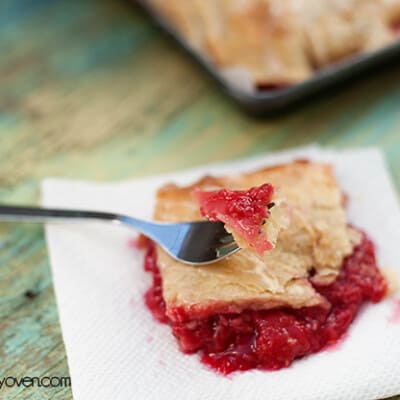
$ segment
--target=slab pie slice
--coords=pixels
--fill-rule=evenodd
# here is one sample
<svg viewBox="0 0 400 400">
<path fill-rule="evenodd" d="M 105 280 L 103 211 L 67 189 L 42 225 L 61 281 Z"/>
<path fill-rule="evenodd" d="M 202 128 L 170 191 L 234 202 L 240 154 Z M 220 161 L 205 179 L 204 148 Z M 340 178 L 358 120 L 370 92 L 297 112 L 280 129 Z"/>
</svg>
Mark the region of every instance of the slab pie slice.
<svg viewBox="0 0 400 400">
<path fill-rule="evenodd" d="M 152 284 L 145 295 L 145 303 L 158 321 L 169 324 L 182 352 L 187 353 L 200 352 L 202 362 L 222 374 L 254 368 L 272 370 L 288 367 L 295 359 L 321 350 L 337 342 L 345 333 L 365 302 L 379 302 L 387 294 L 387 283 L 377 267 L 373 243 L 364 232 L 348 226 L 343 205 L 344 199 L 329 165 L 304 161 L 296 161 L 243 174 L 232 171 L 232 175 L 219 177 L 206 177 L 187 187 L 165 186 L 158 191 L 154 217 L 161 221 L 176 221 L 199 220 L 203 215 L 192 191 L 211 194 L 222 194 L 244 196 L 243 201 L 257 202 L 254 212 L 264 211 L 269 198 L 259 188 L 272 188 L 284 198 L 284 203 L 276 203 L 270 210 L 264 226 L 270 226 L 267 236 L 271 239 L 271 232 L 275 232 L 274 247 L 262 254 L 250 245 L 229 257 L 209 266 L 191 267 L 175 261 L 151 241 L 147 241 L 144 269 L 152 274 Z M 206 215 L 220 211 L 230 216 L 234 215 L 217 203 L 210 202 Z M 289 216 L 286 227 L 279 223 L 281 211 Z M 243 215 L 239 211 L 237 220 L 225 222 L 235 225 Z"/>
<path fill-rule="evenodd" d="M 339 274 L 344 258 L 352 253 L 354 247 L 360 240 L 360 235 L 348 227 L 342 199 L 342 195 L 329 165 L 304 161 L 296 161 L 283 165 L 259 170 L 254 172 L 221 177 L 206 177 L 187 187 L 181 187 L 171 184 L 165 186 L 158 190 L 154 216 L 156 220 L 167 222 L 202 220 L 198 204 L 193 195 L 194 188 L 207 191 L 225 188 L 231 190 L 245 190 L 268 183 L 277 189 L 286 200 L 290 221 L 286 229 L 281 230 L 277 237 L 275 247 L 261 256 L 252 249 L 246 248 L 229 257 L 209 266 L 193 267 L 182 264 L 168 256 L 161 248 L 157 247 L 157 258 L 162 280 L 162 291 L 166 306 L 166 314 L 173 319 L 175 309 L 186 310 L 192 315 L 205 316 L 215 313 L 239 312 L 244 309 L 263 310 L 280 307 L 298 308 L 323 305 L 324 299 L 314 288 L 309 279 L 318 284 L 328 285 L 334 281 Z"/>
</svg>

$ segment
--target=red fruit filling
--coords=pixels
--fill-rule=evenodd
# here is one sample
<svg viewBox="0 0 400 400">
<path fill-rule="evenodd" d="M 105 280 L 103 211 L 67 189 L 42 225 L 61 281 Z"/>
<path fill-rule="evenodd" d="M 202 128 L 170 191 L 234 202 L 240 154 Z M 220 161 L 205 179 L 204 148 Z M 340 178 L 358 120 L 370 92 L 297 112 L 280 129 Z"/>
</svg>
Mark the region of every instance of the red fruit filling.
<svg viewBox="0 0 400 400">
<path fill-rule="evenodd" d="M 400 35 L 400 20 L 397 20 L 392 23 L 391 28 L 395 35 Z"/>
<path fill-rule="evenodd" d="M 276 91 L 278 90 L 287 88 L 289 85 L 290 84 L 280 83 L 274 84 L 270 83 L 270 84 L 261 83 L 257 83 L 256 86 L 257 89 L 262 92 L 265 91 Z"/>
<path fill-rule="evenodd" d="M 268 207 L 271 203 L 274 192 L 272 185 L 268 184 L 264 184 L 244 191 L 233 191 L 225 189 L 214 191 L 207 191 L 195 190 L 194 194 L 200 205 L 200 210 L 203 216 L 212 221 L 220 221 L 226 224 L 230 230 L 234 231 L 261 255 L 267 250 L 271 250 L 273 246 L 261 229 L 264 222 L 270 215 Z"/>
<path fill-rule="evenodd" d="M 363 303 L 367 301 L 378 302 L 384 297 L 387 287 L 385 280 L 377 268 L 373 244 L 364 233 L 362 241 L 355 249 L 353 253 L 344 260 L 341 272 L 337 280 L 328 286 L 313 285 L 316 290 L 327 299 L 329 305 L 297 309 L 285 308 L 261 311 L 246 310 L 237 314 L 216 314 L 206 318 L 191 317 L 190 312 L 180 307 L 168 311 L 171 318 L 166 315 L 166 306 L 162 295 L 161 278 L 157 264 L 155 246 L 149 240 L 145 258 L 145 270 L 153 273 L 153 284 L 145 296 L 146 303 L 156 319 L 170 325 L 182 351 L 186 353 L 202 352 L 201 361 L 221 373 L 226 374 L 239 370 L 246 370 L 256 368 L 270 370 L 274 370 L 289 366 L 295 359 L 318 351 L 337 342 L 347 330 Z"/>
</svg>

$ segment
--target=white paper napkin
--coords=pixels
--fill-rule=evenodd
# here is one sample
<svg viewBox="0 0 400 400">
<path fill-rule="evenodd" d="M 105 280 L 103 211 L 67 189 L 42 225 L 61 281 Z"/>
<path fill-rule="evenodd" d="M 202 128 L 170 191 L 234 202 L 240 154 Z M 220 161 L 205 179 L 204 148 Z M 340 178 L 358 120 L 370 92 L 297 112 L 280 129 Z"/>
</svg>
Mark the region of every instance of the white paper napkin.
<svg viewBox="0 0 400 400">
<path fill-rule="evenodd" d="M 55 290 L 72 383 L 73 396 L 76 400 L 165 399 L 198 400 L 237 399 L 312 400 L 370 400 L 400 394 L 400 325 L 390 321 L 394 309 L 394 299 L 388 299 L 377 305 L 366 305 L 351 327 L 348 337 L 336 349 L 319 353 L 295 362 L 292 367 L 275 372 L 251 371 L 234 374 L 228 377 L 218 375 L 201 364 L 197 355 L 184 355 L 179 351 L 169 327 L 155 322 L 143 303 L 143 295 L 150 283 L 150 277 L 142 270 L 142 254 L 128 245 L 133 233 L 120 227 L 98 224 L 92 225 L 48 225 L 46 231 Z M 115 211 L 151 219 L 155 188 L 169 181 L 187 183 L 207 173 L 218 174 L 239 172 L 300 157 L 333 163 L 341 187 L 350 195 L 349 216 L 351 222 L 367 231 L 376 242 L 380 265 L 394 268 L 400 272 L 400 211 L 381 153 L 375 149 L 340 152 L 325 150 L 314 146 L 276 154 L 268 154 L 247 160 L 208 166 L 185 172 L 115 183 L 101 183 L 48 179 L 43 182 L 43 205 L 48 206 Z"/>
</svg>

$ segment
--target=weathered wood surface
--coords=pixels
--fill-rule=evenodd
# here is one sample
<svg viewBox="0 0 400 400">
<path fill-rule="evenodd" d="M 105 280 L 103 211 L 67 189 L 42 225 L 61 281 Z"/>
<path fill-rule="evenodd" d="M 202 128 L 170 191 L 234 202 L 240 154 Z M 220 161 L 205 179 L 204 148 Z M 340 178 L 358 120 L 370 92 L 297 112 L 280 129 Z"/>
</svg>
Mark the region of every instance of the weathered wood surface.
<svg viewBox="0 0 400 400">
<path fill-rule="evenodd" d="M 84 0 L 80 1 L 56 0 L 1 0 L 0 9 L 0 202 L 36 203 L 39 195 L 38 188 L 40 179 L 47 176 L 107 180 L 120 179 L 184 168 L 208 162 L 224 160 L 315 142 L 341 148 L 359 146 L 379 145 L 384 149 L 396 188 L 400 191 L 400 62 L 285 114 L 268 120 L 254 119 L 243 113 L 217 89 L 204 73 L 135 7 L 122 0 Z M 67 376 L 68 372 L 42 228 L 37 226 L 0 224 L 0 376 Z M 15 399 L 66 399 L 72 396 L 69 388 L 48 389 L 14 388 L 0 390 L 0 398 Z"/>
</svg>

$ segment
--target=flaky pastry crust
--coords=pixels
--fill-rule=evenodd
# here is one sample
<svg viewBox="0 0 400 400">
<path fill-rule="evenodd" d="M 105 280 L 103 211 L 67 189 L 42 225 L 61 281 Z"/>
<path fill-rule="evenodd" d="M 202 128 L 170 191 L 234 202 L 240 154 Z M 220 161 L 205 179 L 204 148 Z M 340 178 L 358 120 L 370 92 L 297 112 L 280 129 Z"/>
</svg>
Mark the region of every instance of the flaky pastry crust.
<svg viewBox="0 0 400 400">
<path fill-rule="evenodd" d="M 161 273 L 163 285 L 163 294 L 168 311 L 179 306 L 189 309 L 192 314 L 206 312 L 211 309 L 215 312 L 238 312 L 244 309 L 267 309 L 277 307 L 288 307 L 297 308 L 323 304 L 323 300 L 310 283 L 309 278 L 321 284 L 331 284 L 337 277 L 345 257 L 352 253 L 354 246 L 359 240 L 359 236 L 348 226 L 343 205 L 343 197 L 329 165 L 304 161 L 296 161 L 287 164 L 262 169 L 249 173 L 220 177 L 205 177 L 191 185 L 183 188 L 170 183 L 158 190 L 154 216 L 156 220 L 168 222 L 190 221 L 202 219 L 198 205 L 192 194 L 194 188 L 209 190 L 224 188 L 235 190 L 242 190 L 269 182 L 280 191 L 286 200 L 290 215 L 290 222 L 286 230 L 280 232 L 274 249 L 267 252 L 261 257 L 248 249 L 243 249 L 237 253 L 212 265 L 199 267 L 191 267 L 178 262 L 165 253 L 161 248 L 157 248 L 158 263 Z"/>
</svg>

